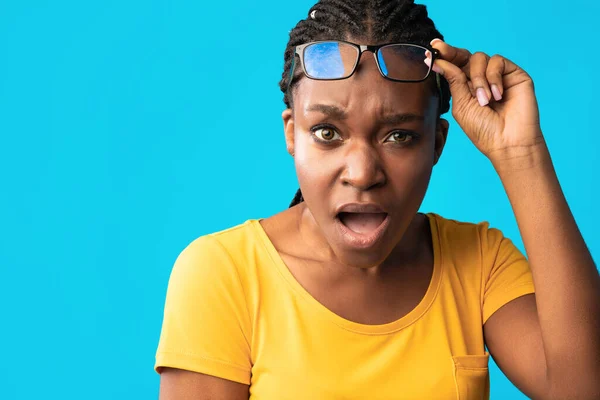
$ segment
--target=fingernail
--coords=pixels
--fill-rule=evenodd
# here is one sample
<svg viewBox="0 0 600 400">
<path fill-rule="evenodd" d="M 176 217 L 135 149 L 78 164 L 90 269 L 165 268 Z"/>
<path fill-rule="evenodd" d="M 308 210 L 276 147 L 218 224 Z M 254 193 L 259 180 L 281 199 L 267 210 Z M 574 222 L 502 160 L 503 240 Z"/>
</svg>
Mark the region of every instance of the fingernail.
<svg viewBox="0 0 600 400">
<path fill-rule="evenodd" d="M 432 67 L 432 69 L 433 71 L 442 75 L 445 73 L 443 71 L 435 62 Z"/>
<path fill-rule="evenodd" d="M 430 43 L 430 45 L 432 45 L 433 46 L 436 42 L 440 41 L 438 42 L 444 42 L 441 39 L 437 38 L 433 39 Z"/>
<path fill-rule="evenodd" d="M 429 67 L 431 67 L 431 59 L 429 58 L 425 58 L 424 61 L 425 64 Z"/>
<path fill-rule="evenodd" d="M 498 101 L 499 101 L 502 99 L 502 95 L 497 85 L 493 84 L 491 86 L 491 90 L 495 100 Z"/>
<path fill-rule="evenodd" d="M 489 104 L 489 100 L 485 91 L 483 88 L 478 88 L 476 91 L 476 95 L 479 103 L 481 106 L 485 106 L 485 105 Z"/>
</svg>

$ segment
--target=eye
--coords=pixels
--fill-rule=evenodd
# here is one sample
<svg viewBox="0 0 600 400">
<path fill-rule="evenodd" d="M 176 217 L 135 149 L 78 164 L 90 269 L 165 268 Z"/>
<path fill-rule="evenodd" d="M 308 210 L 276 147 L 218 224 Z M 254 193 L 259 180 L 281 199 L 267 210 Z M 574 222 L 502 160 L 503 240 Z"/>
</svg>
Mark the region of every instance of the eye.
<svg viewBox="0 0 600 400">
<path fill-rule="evenodd" d="M 408 131 L 395 131 L 390 134 L 390 135 L 386 141 L 389 141 L 401 144 L 405 144 L 410 142 L 416 138 L 418 134 Z"/>
<path fill-rule="evenodd" d="M 313 134 L 317 141 L 324 142 L 330 142 L 341 139 L 341 137 L 335 129 L 331 127 L 316 127 L 312 129 Z"/>
</svg>

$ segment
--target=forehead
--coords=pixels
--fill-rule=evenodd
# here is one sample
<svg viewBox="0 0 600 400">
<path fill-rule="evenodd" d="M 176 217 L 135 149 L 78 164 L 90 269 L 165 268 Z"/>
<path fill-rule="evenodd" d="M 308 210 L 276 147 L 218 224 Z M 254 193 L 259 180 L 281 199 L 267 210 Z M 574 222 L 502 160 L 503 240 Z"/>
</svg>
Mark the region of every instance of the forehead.
<svg viewBox="0 0 600 400">
<path fill-rule="evenodd" d="M 300 80 L 294 94 L 294 108 L 298 111 L 305 110 L 312 104 L 318 103 L 325 104 L 334 104 L 349 111 L 371 112 L 386 114 L 402 111 L 423 115 L 433 106 L 437 104 L 438 100 L 431 87 L 431 82 L 406 83 L 390 81 L 382 77 L 378 71 L 364 71 L 359 71 L 349 78 L 335 81 L 327 81 L 315 80 L 304 77 Z"/>
</svg>

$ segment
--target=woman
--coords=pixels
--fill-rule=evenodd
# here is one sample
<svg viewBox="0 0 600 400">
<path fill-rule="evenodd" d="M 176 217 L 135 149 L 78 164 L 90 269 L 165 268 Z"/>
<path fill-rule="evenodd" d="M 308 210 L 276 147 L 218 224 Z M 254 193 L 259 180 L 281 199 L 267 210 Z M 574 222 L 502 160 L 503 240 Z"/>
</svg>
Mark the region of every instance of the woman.
<svg viewBox="0 0 600 400">
<path fill-rule="evenodd" d="M 560 189 L 540 127 L 533 82 L 526 72 L 504 57 L 469 52 L 446 44 L 423 7 L 408 0 L 360 1 L 321 0 L 290 33 L 281 85 L 287 109 L 282 114 L 288 152 L 294 157 L 300 188 L 289 209 L 268 218 L 255 220 L 196 239 L 179 256 L 170 279 L 161 338 L 155 368 L 161 375 L 161 399 L 480 399 L 489 397 L 488 359 L 491 354 L 503 372 L 526 396 L 545 399 L 591 399 L 600 397 L 600 278 Z M 449 110 L 449 95 L 453 95 L 453 116 L 467 135 L 496 168 L 511 202 L 527 251 L 529 262 L 501 232 L 486 225 L 452 221 L 435 214 L 418 214 L 434 166 L 442 154 L 449 124 L 440 116 Z"/>
</svg>

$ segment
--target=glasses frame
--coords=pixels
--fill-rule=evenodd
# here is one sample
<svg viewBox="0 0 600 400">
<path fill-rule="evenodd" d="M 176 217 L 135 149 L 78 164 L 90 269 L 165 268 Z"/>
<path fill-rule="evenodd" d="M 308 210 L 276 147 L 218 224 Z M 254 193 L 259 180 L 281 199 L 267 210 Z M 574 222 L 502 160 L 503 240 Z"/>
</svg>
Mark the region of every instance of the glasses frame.
<svg viewBox="0 0 600 400">
<path fill-rule="evenodd" d="M 429 48 L 422 45 L 411 43 L 387 43 L 379 45 L 363 45 L 341 40 L 322 40 L 320 41 L 315 41 L 296 46 L 291 73 L 291 77 L 293 77 L 296 55 L 299 57 L 304 74 L 309 78 L 315 80 L 341 80 L 350 78 L 355 72 L 363 53 L 368 51 L 372 53 L 375 59 L 380 74 L 386 79 L 397 82 L 422 82 L 426 80 L 431 73 L 434 61 L 439 57 L 440 53 L 437 49 Z M 307 47 L 321 43 L 334 43 L 332 42 L 347 44 L 357 49 L 358 53 L 355 63 L 350 74 L 347 76 L 339 78 L 317 78 L 311 75 L 306 71 L 304 59 L 304 54 Z M 432 54 L 432 62 L 424 78 L 417 80 L 404 80 L 391 78 L 384 73 L 379 62 L 378 54 L 381 48 L 396 45 L 415 47 L 428 51 Z M 289 81 L 291 84 L 291 79 Z"/>
<path fill-rule="evenodd" d="M 395 42 L 378 45 L 363 45 L 341 40 L 320 40 L 306 43 L 295 47 L 286 93 L 288 93 L 293 80 L 296 64 L 296 57 L 298 55 L 304 75 L 310 79 L 326 81 L 327 80 L 341 80 L 350 78 L 355 72 L 363 53 L 368 51 L 372 53 L 380 73 L 385 79 L 396 82 L 413 83 L 426 81 L 431 74 L 433 65 L 436 59 L 440 58 L 440 54 L 439 50 L 429 47 L 412 43 L 399 43 Z M 358 50 L 358 56 L 350 74 L 348 76 L 339 78 L 316 78 L 310 75 L 306 70 L 304 60 L 304 55 L 306 48 L 312 45 L 320 43 L 330 43 L 332 42 L 343 43 L 352 46 Z M 380 49 L 391 45 L 400 45 L 416 47 L 429 51 L 432 55 L 432 60 L 427 73 L 425 77 L 419 80 L 401 80 L 388 77 L 382 69 L 377 55 Z M 442 104 L 444 96 L 441 87 L 440 75 L 435 73 L 437 87 L 440 94 L 440 104 Z"/>
</svg>

